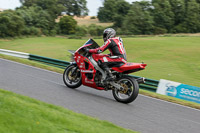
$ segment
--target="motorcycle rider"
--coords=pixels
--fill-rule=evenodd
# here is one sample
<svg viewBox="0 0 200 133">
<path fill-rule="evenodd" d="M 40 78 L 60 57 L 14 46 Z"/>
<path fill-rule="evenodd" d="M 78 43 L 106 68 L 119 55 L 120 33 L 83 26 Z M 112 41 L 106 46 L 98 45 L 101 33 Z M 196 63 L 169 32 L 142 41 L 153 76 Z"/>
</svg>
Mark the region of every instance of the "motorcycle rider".
<svg viewBox="0 0 200 133">
<path fill-rule="evenodd" d="M 108 28 L 104 30 L 103 35 L 104 44 L 100 47 L 95 49 L 90 49 L 86 50 L 90 53 L 93 53 L 98 54 L 94 56 L 98 56 L 99 60 L 98 63 L 101 68 L 107 73 L 107 77 L 106 80 L 113 80 L 114 77 L 113 76 L 111 72 L 109 67 L 119 67 L 125 64 L 127 60 L 126 56 L 126 52 L 124 47 L 122 39 L 120 37 L 116 37 L 116 31 L 112 28 Z M 105 54 L 99 54 L 101 53 L 108 49 L 110 52 L 111 53 L 107 55 Z"/>
</svg>

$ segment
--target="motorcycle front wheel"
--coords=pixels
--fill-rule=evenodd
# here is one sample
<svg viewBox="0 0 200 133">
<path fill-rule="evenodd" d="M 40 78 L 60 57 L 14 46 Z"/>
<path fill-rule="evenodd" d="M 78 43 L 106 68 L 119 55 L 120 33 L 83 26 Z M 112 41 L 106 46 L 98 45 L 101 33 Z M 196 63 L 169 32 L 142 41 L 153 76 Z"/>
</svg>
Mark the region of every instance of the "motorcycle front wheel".
<svg viewBox="0 0 200 133">
<path fill-rule="evenodd" d="M 81 73 L 79 68 L 75 65 L 69 65 L 65 70 L 63 74 L 63 80 L 66 86 L 68 86 L 70 88 L 79 88 L 77 87 L 81 86 L 82 82 Z"/>
<path fill-rule="evenodd" d="M 126 76 L 124 77 L 123 77 L 119 79 L 118 79 L 117 83 L 123 87 L 123 89 L 122 90 L 114 89 L 112 91 L 114 98 L 119 102 L 125 103 L 129 103 L 133 101 L 137 98 L 139 91 L 139 87 L 138 83 L 135 79 L 131 77 Z"/>
</svg>

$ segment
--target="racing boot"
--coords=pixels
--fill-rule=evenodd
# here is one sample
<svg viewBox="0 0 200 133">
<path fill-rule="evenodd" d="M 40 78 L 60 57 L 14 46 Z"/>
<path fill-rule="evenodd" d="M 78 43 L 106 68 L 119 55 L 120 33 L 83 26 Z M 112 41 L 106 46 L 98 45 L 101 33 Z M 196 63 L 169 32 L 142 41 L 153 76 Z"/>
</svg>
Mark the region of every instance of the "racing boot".
<svg viewBox="0 0 200 133">
<path fill-rule="evenodd" d="M 114 77 L 111 72 L 109 67 L 108 67 L 106 63 L 102 63 L 99 59 L 98 64 L 106 73 L 106 78 L 104 82 L 113 80 L 114 78 Z"/>
</svg>

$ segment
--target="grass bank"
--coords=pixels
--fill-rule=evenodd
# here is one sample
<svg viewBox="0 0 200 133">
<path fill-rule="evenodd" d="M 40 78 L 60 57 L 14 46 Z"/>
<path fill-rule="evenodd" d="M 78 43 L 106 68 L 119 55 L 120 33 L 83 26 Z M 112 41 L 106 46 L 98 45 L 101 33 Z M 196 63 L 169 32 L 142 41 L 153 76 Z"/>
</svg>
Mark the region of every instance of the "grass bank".
<svg viewBox="0 0 200 133">
<path fill-rule="evenodd" d="M 0 89 L 0 132 L 3 133 L 60 133 L 97 133 L 134 133 L 130 130 L 124 129 L 106 121 L 101 121 L 97 119 L 73 112 L 61 107 L 56 106 L 35 100 L 28 97 L 23 96 L 7 91 Z"/>
<path fill-rule="evenodd" d="M 196 103 L 183 100 L 175 98 L 168 96 L 166 96 L 155 93 L 144 90 L 141 90 L 140 88 L 140 94 L 141 94 L 152 97 L 163 100 L 179 104 L 190 107 L 198 109 L 200 109 L 200 104 Z M 0 58 L 2 58 L 18 62 L 29 65 L 52 71 L 60 73 L 63 73 L 64 70 L 59 68 L 56 68 L 49 66 L 39 63 L 25 59 L 22 59 L 14 57 L 3 55 L 0 54 Z"/>
<path fill-rule="evenodd" d="M 114 24 L 112 23 L 102 23 L 97 19 L 99 18 L 91 19 L 91 16 L 87 16 L 85 17 L 75 17 L 73 18 L 77 21 L 78 25 L 82 26 L 83 25 L 88 26 L 92 24 L 98 25 L 104 27 L 109 27 L 110 25 L 110 27 Z"/>
</svg>

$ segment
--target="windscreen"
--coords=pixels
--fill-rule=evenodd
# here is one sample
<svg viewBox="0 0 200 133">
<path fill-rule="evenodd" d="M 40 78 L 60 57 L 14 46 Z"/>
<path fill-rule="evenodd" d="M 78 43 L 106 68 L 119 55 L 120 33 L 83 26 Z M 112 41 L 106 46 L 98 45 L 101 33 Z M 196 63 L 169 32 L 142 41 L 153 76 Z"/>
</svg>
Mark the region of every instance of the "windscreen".
<svg viewBox="0 0 200 133">
<path fill-rule="evenodd" d="M 93 39 L 89 39 L 84 45 L 88 45 L 90 46 L 86 46 L 90 49 L 94 49 L 99 47 L 99 46 Z M 90 44 L 92 45 L 89 45 Z"/>
<path fill-rule="evenodd" d="M 89 48 L 89 49 L 95 49 L 99 47 L 99 45 L 93 39 L 90 39 L 83 46 L 86 46 L 87 48 Z M 81 49 L 80 48 L 78 52 L 80 55 L 85 56 L 87 55 L 87 52 L 85 52 L 85 50 L 82 47 Z M 86 45 L 87 45 L 87 46 Z"/>
</svg>

